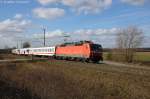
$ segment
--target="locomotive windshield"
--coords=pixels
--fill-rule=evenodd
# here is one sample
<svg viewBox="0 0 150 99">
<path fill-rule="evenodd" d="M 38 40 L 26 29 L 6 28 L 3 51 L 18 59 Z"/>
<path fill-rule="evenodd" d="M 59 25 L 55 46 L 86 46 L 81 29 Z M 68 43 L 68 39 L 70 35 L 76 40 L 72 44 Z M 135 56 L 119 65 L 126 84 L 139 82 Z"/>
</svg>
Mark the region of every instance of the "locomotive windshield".
<svg viewBox="0 0 150 99">
<path fill-rule="evenodd" d="M 91 44 L 91 50 L 94 51 L 102 51 L 102 46 L 98 44 Z"/>
</svg>

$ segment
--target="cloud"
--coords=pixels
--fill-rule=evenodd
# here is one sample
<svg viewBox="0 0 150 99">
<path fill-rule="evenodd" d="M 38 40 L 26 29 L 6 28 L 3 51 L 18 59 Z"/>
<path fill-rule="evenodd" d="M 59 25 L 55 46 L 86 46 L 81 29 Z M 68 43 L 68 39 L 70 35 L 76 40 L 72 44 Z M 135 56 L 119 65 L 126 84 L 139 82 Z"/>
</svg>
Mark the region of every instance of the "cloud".
<svg viewBox="0 0 150 99">
<path fill-rule="evenodd" d="M 72 33 L 72 37 L 74 38 L 71 38 L 75 41 L 86 40 L 90 40 L 96 43 L 102 44 L 104 47 L 115 47 L 115 41 L 116 33 L 121 29 L 117 28 L 113 28 L 107 29 L 97 28 L 99 29 L 83 29 L 77 30 Z"/>
<path fill-rule="evenodd" d="M 43 5 L 47 5 L 57 3 L 61 3 L 65 5 L 71 5 L 77 1 L 79 0 L 38 0 L 39 3 Z"/>
<path fill-rule="evenodd" d="M 23 15 L 21 14 L 16 14 L 14 17 L 14 18 L 19 19 L 23 18 Z"/>
<path fill-rule="evenodd" d="M 114 45 L 115 39 L 116 38 L 114 38 L 119 29 L 120 28 L 115 28 L 105 29 L 100 28 L 96 29 L 81 29 L 70 32 L 64 32 L 63 30 L 57 29 L 58 30 L 50 31 L 46 32 L 46 37 L 47 45 L 55 45 L 63 43 L 65 38 L 63 37 L 66 35 L 70 36 L 67 39 L 67 41 L 71 42 L 74 41 L 87 40 L 91 40 L 95 42 L 96 43 L 100 43 L 104 45 L 106 47 L 112 47 Z M 32 36 L 36 39 L 39 39 L 42 43 L 43 41 L 43 34 L 39 33 L 37 33 Z M 41 42 L 40 44 L 42 44 Z"/>
<path fill-rule="evenodd" d="M 7 19 L 3 21 L 0 22 L 0 34 L 3 35 L 10 35 L 11 34 L 12 35 L 17 33 L 21 33 L 25 31 L 27 29 L 31 23 L 31 21 L 29 20 L 22 19 L 21 16 L 16 15 L 13 19 Z"/>
<path fill-rule="evenodd" d="M 53 3 L 55 3 L 60 1 L 62 0 L 39 0 L 37 1 L 43 5 L 47 5 Z"/>
<path fill-rule="evenodd" d="M 78 3 L 75 4 L 77 5 L 73 5 L 70 7 L 73 7 L 79 14 L 82 13 L 86 14 L 93 13 L 98 13 L 107 8 L 111 5 L 112 1 L 110 0 L 98 0 L 100 1 L 94 0 L 84 0 Z"/>
<path fill-rule="evenodd" d="M 112 28 L 110 29 L 81 29 L 74 32 L 74 34 L 83 35 L 89 36 L 96 35 L 113 35 L 117 33 L 118 29 L 116 28 Z"/>
<path fill-rule="evenodd" d="M 38 0 L 40 4 L 41 3 L 43 5 L 45 5 L 59 3 L 72 9 L 79 14 L 82 13 L 86 14 L 93 13 L 98 13 L 107 8 L 111 6 L 112 2 L 112 0 Z"/>
<path fill-rule="evenodd" d="M 50 31 L 46 32 L 46 37 L 48 38 L 63 37 L 64 35 L 77 36 L 79 38 L 86 36 L 90 36 L 88 37 L 93 36 L 110 36 L 114 35 L 118 32 L 119 28 L 104 29 L 100 29 L 102 28 L 98 29 L 81 29 L 70 32 L 64 32 L 64 31 L 59 29 L 52 31 Z M 43 34 L 39 33 L 37 33 L 33 35 L 33 37 L 38 38 L 43 38 Z"/>
<path fill-rule="evenodd" d="M 33 10 L 33 13 L 36 17 L 46 19 L 52 20 L 63 16 L 65 15 L 65 11 L 63 9 L 57 8 L 37 8 Z"/>
<path fill-rule="evenodd" d="M 146 0 L 121 0 L 122 2 L 127 3 L 133 5 L 143 5 L 144 4 Z"/>
<path fill-rule="evenodd" d="M 56 30 L 47 32 L 46 33 L 46 38 L 50 38 L 61 37 L 64 35 L 64 31 L 63 31 L 59 29 Z M 43 38 L 43 34 L 39 33 L 35 33 L 37 34 L 33 34 L 33 38 Z"/>
<path fill-rule="evenodd" d="M 78 2 L 76 1 L 80 2 L 77 0 L 61 0 L 61 3 L 67 6 L 72 6 Z M 83 0 L 81 0 L 81 1 L 82 1 Z"/>
<path fill-rule="evenodd" d="M 17 40 L 16 36 L 20 35 L 24 35 L 21 33 L 25 33 L 26 30 L 30 27 L 31 23 L 31 21 L 26 19 L 23 19 L 22 15 L 21 14 L 17 14 L 12 18 L 1 21 L 0 22 L 0 39 L 1 37 L 0 42 L 1 42 L 0 45 L 1 48 L 5 46 L 5 45 L 9 45 L 7 46 L 12 47 L 15 43 L 16 45 L 16 40 Z"/>
<path fill-rule="evenodd" d="M 12 39 L 14 38 L 9 37 L 5 38 L 7 37 L 0 36 L 1 40 L 0 38 L 0 49 L 7 47 L 5 46 L 10 47 L 14 47 L 12 46 L 17 45 L 17 43 Z"/>
</svg>

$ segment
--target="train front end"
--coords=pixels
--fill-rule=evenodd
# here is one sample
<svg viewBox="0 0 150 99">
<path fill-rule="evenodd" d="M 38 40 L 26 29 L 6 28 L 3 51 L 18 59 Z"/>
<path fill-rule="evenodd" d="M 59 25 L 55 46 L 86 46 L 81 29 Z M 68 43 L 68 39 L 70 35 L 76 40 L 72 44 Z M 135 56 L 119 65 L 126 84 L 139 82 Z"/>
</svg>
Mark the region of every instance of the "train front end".
<svg viewBox="0 0 150 99">
<path fill-rule="evenodd" d="M 103 53 L 102 46 L 99 44 L 90 44 L 90 50 L 91 48 L 90 53 L 90 59 L 94 62 L 104 61 L 103 60 Z"/>
</svg>

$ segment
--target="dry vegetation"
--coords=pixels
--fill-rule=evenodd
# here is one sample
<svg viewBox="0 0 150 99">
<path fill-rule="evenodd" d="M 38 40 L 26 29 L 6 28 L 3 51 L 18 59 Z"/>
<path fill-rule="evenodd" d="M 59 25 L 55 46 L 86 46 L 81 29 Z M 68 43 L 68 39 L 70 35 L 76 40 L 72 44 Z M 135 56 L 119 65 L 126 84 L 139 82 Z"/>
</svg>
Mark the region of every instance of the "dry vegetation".
<svg viewBox="0 0 150 99">
<path fill-rule="evenodd" d="M 150 52 L 136 52 L 134 59 L 136 61 L 141 61 L 150 62 Z"/>
<path fill-rule="evenodd" d="M 150 52 L 137 52 L 134 54 L 133 61 L 132 63 L 139 64 L 142 66 L 142 65 L 146 66 L 150 66 Z M 125 59 L 125 57 L 123 56 L 126 56 L 118 52 L 114 51 L 109 51 L 111 52 L 104 52 L 103 57 L 104 55 L 104 60 L 108 60 L 120 62 L 126 62 Z"/>
<path fill-rule="evenodd" d="M 29 99 L 31 99 L 30 97 L 34 97 L 32 99 L 38 99 L 38 98 L 43 99 L 150 99 L 150 74 L 149 70 L 144 70 L 127 68 L 115 67 L 103 64 L 82 63 L 78 62 L 62 61 L 51 60 L 49 61 L 38 62 L 10 63 L 6 63 L 0 64 L 0 81 L 2 81 L 11 86 L 15 87 L 15 88 L 23 90 L 23 97 L 27 92 L 31 93 L 26 95 L 28 95 Z M 2 96 L 2 99 L 17 99 L 15 98 L 3 98 Z M 19 94 L 19 91 L 14 94 Z"/>
<path fill-rule="evenodd" d="M 29 56 L 19 56 L 19 57 L 15 55 L 9 54 L 0 54 L 0 60 L 9 59 L 25 59 L 32 58 Z"/>
</svg>

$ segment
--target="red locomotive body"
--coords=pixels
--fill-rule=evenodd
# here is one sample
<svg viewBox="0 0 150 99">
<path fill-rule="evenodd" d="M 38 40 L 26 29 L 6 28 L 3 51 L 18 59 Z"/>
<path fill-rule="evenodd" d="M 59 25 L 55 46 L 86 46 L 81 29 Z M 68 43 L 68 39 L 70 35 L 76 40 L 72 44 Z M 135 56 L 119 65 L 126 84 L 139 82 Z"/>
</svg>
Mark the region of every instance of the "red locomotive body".
<svg viewBox="0 0 150 99">
<path fill-rule="evenodd" d="M 97 62 L 101 60 L 103 60 L 102 55 L 102 49 L 101 45 L 95 44 L 89 41 L 80 41 L 82 42 L 74 43 L 68 43 L 60 45 L 56 47 L 56 58 L 65 59 L 78 59 L 84 61 L 92 61 Z"/>
</svg>

